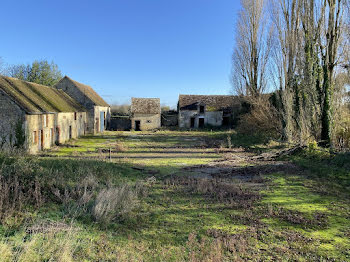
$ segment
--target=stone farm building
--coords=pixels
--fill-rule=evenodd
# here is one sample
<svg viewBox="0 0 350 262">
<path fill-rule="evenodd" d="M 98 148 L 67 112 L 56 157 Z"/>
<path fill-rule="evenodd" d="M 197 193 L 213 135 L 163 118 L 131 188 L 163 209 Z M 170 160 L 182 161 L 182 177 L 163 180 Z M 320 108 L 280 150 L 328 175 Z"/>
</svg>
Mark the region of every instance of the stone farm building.
<svg viewBox="0 0 350 262">
<path fill-rule="evenodd" d="M 161 127 L 161 113 L 160 98 L 132 98 L 131 109 L 131 120 L 132 130 L 141 131 L 157 129 Z"/>
<path fill-rule="evenodd" d="M 85 109 L 76 101 L 61 90 L 33 83 L 31 83 L 8 77 L 0 76 L 0 146 L 3 147 L 16 145 L 25 147 L 29 153 L 34 153 L 49 148 L 53 145 L 63 143 L 72 138 L 76 138 L 85 134 L 85 127 L 87 119 Z"/>
<path fill-rule="evenodd" d="M 178 123 L 180 128 L 201 128 L 207 126 L 217 127 L 226 126 L 231 126 L 235 111 L 240 107 L 240 103 L 237 97 L 233 96 L 223 95 L 179 95 L 178 110 Z"/>
<path fill-rule="evenodd" d="M 110 107 L 90 86 L 82 84 L 69 78 L 70 77 L 64 76 L 55 86 L 57 89 L 62 90 L 81 104 L 85 108 L 87 109 L 87 115 L 88 119 L 87 124 L 87 132 L 95 134 L 96 133 L 102 132 L 109 127 L 111 114 Z"/>
</svg>

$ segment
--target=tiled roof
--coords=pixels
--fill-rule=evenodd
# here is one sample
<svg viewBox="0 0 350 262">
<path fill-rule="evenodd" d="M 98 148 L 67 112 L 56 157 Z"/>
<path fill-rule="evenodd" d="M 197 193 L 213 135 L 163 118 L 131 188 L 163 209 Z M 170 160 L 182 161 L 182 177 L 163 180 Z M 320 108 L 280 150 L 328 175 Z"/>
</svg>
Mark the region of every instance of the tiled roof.
<svg viewBox="0 0 350 262">
<path fill-rule="evenodd" d="M 234 96 L 224 95 L 179 95 L 179 109 L 182 110 L 195 110 L 197 109 L 197 105 L 202 105 L 206 106 L 206 110 L 209 111 L 226 111 L 239 106 L 240 104 L 238 97 Z"/>
<path fill-rule="evenodd" d="M 148 114 L 160 114 L 161 110 L 160 103 L 160 99 L 158 98 L 132 98 L 131 111 L 131 113 Z"/>
</svg>

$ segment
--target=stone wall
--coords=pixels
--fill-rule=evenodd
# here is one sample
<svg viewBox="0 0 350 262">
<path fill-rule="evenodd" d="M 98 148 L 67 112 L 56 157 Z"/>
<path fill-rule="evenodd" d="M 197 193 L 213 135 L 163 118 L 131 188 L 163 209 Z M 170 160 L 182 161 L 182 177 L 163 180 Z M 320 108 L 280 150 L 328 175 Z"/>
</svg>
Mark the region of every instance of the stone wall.
<svg viewBox="0 0 350 262">
<path fill-rule="evenodd" d="M 203 113 L 199 113 L 199 110 L 180 110 L 179 115 L 179 127 L 182 128 L 199 128 L 199 124 L 200 120 L 198 119 L 203 118 L 204 120 L 204 125 L 207 126 L 211 126 L 218 127 L 222 126 L 223 120 L 223 112 L 221 111 L 212 111 Z M 194 125 L 195 126 L 191 127 L 191 119 L 194 118 Z"/>
<path fill-rule="evenodd" d="M 91 100 L 86 97 L 86 95 L 77 88 L 73 82 L 66 78 L 64 78 L 55 86 L 57 89 L 61 89 L 74 99 L 80 104 L 84 107 L 89 110 L 93 109 L 94 105 L 94 104 Z"/>
<path fill-rule="evenodd" d="M 178 113 L 176 112 L 165 112 L 160 116 L 162 116 L 161 121 L 161 125 L 166 127 L 177 126 L 178 124 Z"/>
<path fill-rule="evenodd" d="M 54 143 L 55 124 L 56 114 L 34 114 L 32 115 L 26 115 L 25 118 L 26 142 L 28 151 L 33 154 L 45 149 L 49 149 Z"/>
<path fill-rule="evenodd" d="M 100 113 L 104 111 L 106 118 L 105 131 L 109 128 L 111 112 L 110 114 L 110 107 L 95 106 L 95 104 L 82 92 L 76 87 L 74 83 L 66 78 L 63 78 L 56 86 L 57 89 L 61 89 L 74 99 L 85 108 L 87 109 L 87 132 L 93 134 L 101 132 L 100 127 Z"/>
<path fill-rule="evenodd" d="M 218 127 L 222 126 L 223 120 L 223 112 L 221 111 L 212 111 L 210 112 L 205 112 L 205 125 L 216 127 Z"/>
<path fill-rule="evenodd" d="M 24 128 L 25 112 L 4 93 L 0 91 L 0 146 L 12 146 L 15 142 L 15 133 L 16 125 L 19 124 Z"/>
<path fill-rule="evenodd" d="M 132 130 L 135 130 L 136 128 L 136 121 L 140 121 L 140 127 L 141 131 L 151 130 L 158 129 L 161 127 L 161 115 L 159 114 L 134 114 L 132 118 L 131 117 Z"/>
<path fill-rule="evenodd" d="M 60 144 L 64 143 L 69 140 L 77 138 L 85 134 L 85 128 L 87 123 L 86 114 L 85 112 L 80 112 L 76 113 L 58 113 L 57 116 L 55 135 L 56 136 L 55 141 L 56 142 Z"/>
<path fill-rule="evenodd" d="M 93 119 L 92 121 L 92 116 L 89 110 L 89 121 L 90 131 L 92 127 L 91 126 L 93 122 L 93 131 L 94 135 L 96 133 L 102 132 L 109 129 L 110 124 L 111 114 L 110 107 L 108 107 L 94 106 L 93 113 Z M 105 122 L 104 125 L 104 130 L 101 130 L 101 113 L 104 113 Z"/>
<path fill-rule="evenodd" d="M 110 130 L 117 131 L 127 131 L 131 130 L 131 121 L 129 117 L 123 117 L 119 116 L 121 117 L 112 117 L 110 123 Z"/>
</svg>

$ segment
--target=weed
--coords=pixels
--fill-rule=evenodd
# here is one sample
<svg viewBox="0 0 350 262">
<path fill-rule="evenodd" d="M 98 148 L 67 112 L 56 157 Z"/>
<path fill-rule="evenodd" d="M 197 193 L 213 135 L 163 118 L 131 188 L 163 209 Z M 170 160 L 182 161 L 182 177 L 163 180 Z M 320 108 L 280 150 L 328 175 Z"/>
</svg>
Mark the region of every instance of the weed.
<svg viewBox="0 0 350 262">
<path fill-rule="evenodd" d="M 42 192 L 42 186 L 39 179 L 34 172 L 37 169 L 41 169 L 34 163 L 21 158 L 8 165 L 2 165 L 0 169 L 0 222 L 3 221 L 17 213 L 23 212 L 26 207 L 25 204 L 31 204 L 38 208 L 44 203 L 44 196 Z"/>
<path fill-rule="evenodd" d="M 139 203 L 136 191 L 128 185 L 123 185 L 119 187 L 114 187 L 102 189 L 97 196 L 92 209 L 92 214 L 95 220 L 102 223 L 107 224 L 112 222 L 116 219 L 128 215 L 137 205 Z"/>
<path fill-rule="evenodd" d="M 185 187 L 189 192 L 197 194 L 203 194 L 222 203 L 232 208 L 251 208 L 254 202 L 260 199 L 259 193 L 251 190 L 246 187 L 232 183 L 232 181 L 228 181 L 223 179 L 197 178 L 183 177 L 171 177 L 165 180 L 165 184 L 169 186 L 176 186 L 180 185 Z"/>
</svg>

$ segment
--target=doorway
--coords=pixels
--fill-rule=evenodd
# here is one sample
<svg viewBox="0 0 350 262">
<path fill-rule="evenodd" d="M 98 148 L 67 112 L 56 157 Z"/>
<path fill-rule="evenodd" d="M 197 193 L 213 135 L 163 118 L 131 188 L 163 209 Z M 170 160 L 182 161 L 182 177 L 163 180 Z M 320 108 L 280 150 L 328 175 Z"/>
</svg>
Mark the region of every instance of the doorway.
<svg viewBox="0 0 350 262">
<path fill-rule="evenodd" d="M 198 123 L 199 128 L 203 128 L 204 126 L 204 118 L 199 118 L 199 125 Z"/>
<path fill-rule="evenodd" d="M 227 127 L 228 126 L 230 125 L 230 117 L 223 117 L 223 120 L 222 125 Z"/>
<path fill-rule="evenodd" d="M 139 120 L 136 120 L 135 123 L 135 131 L 141 131 L 141 125 Z"/>
<path fill-rule="evenodd" d="M 100 132 L 103 132 L 105 129 L 105 114 L 104 112 L 100 112 Z"/>
<path fill-rule="evenodd" d="M 193 116 L 191 119 L 190 127 L 193 128 L 195 127 L 195 119 Z"/>
<path fill-rule="evenodd" d="M 40 133 L 40 140 L 39 138 L 40 143 L 39 146 L 39 150 L 41 150 L 41 152 L 44 148 L 44 139 L 43 130 L 40 130 L 39 135 Z"/>
<path fill-rule="evenodd" d="M 59 127 L 56 127 L 55 138 L 55 144 L 58 145 L 59 145 L 60 130 Z"/>
<path fill-rule="evenodd" d="M 72 126 L 69 126 L 69 139 L 73 138 L 72 137 Z"/>
</svg>

